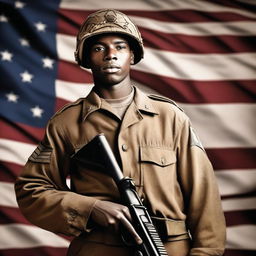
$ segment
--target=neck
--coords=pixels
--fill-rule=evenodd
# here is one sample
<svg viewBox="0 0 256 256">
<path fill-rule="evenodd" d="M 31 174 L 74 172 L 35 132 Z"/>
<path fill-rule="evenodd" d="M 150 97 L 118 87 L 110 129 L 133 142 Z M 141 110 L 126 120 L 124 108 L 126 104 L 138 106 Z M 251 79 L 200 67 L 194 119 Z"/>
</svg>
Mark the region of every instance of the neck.
<svg viewBox="0 0 256 256">
<path fill-rule="evenodd" d="M 101 97 L 105 99 L 118 99 L 127 96 L 131 93 L 132 89 L 132 85 L 131 84 L 130 79 L 126 79 L 121 82 L 117 84 L 104 86 L 100 85 L 96 83 L 93 90 Z"/>
</svg>

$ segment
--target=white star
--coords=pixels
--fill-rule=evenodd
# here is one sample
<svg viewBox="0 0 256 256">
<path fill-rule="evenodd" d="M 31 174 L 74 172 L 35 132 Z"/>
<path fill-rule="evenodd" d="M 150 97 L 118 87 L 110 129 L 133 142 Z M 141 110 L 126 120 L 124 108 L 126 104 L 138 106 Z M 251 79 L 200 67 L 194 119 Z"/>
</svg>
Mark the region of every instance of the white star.
<svg viewBox="0 0 256 256">
<path fill-rule="evenodd" d="M 41 22 L 38 22 L 34 24 L 37 30 L 41 32 L 45 32 L 46 26 L 47 25 Z"/>
<path fill-rule="evenodd" d="M 15 1 L 15 8 L 21 9 L 24 8 L 25 4 L 24 2 L 19 1 Z"/>
<path fill-rule="evenodd" d="M 44 110 L 39 107 L 40 106 L 35 106 L 35 107 L 30 109 L 33 114 L 33 117 L 36 117 L 41 118 L 44 111 Z"/>
<path fill-rule="evenodd" d="M 30 44 L 28 40 L 24 38 L 22 38 L 19 40 L 21 45 L 24 46 L 30 46 Z"/>
<path fill-rule="evenodd" d="M 27 71 L 22 72 L 24 73 L 20 73 L 20 75 L 22 78 L 22 82 L 26 82 L 31 83 L 32 82 L 32 78 L 35 77 Z"/>
<path fill-rule="evenodd" d="M 44 69 L 45 68 L 47 68 L 52 69 L 53 67 L 54 60 L 51 59 L 47 57 L 42 59 Z"/>
<path fill-rule="evenodd" d="M 0 52 L 2 56 L 2 60 L 5 61 L 12 61 L 13 54 L 6 50 L 1 52 Z"/>
<path fill-rule="evenodd" d="M 11 102 L 17 103 L 17 101 L 19 97 L 19 96 L 13 93 L 14 92 L 9 92 L 11 93 L 6 94 L 7 99 L 10 103 Z"/>
<path fill-rule="evenodd" d="M 0 17 L 0 22 L 8 22 L 8 18 L 3 14 L 1 14 Z"/>
</svg>

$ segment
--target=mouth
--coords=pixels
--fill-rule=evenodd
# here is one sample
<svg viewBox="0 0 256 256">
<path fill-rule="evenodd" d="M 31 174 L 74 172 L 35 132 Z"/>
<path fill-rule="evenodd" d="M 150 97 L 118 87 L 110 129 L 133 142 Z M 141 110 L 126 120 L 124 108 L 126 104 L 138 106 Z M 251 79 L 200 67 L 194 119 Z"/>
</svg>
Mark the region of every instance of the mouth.
<svg viewBox="0 0 256 256">
<path fill-rule="evenodd" d="M 121 68 L 119 66 L 115 65 L 108 65 L 104 67 L 103 66 L 102 70 L 107 73 L 114 73 L 118 72 Z"/>
</svg>

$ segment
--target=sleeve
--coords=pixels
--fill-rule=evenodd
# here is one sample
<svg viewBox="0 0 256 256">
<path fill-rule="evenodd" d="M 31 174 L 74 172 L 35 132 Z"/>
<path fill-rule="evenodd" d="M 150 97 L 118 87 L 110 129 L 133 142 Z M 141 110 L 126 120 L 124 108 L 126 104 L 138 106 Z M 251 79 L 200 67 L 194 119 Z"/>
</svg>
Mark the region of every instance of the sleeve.
<svg viewBox="0 0 256 256">
<path fill-rule="evenodd" d="M 212 166 L 197 136 L 191 126 L 190 121 L 186 119 L 181 130 L 179 142 L 179 151 L 178 155 L 179 159 L 179 172 L 181 185 L 183 192 L 187 217 L 187 225 L 192 238 L 192 248 L 189 255 L 192 256 L 215 255 L 223 255 L 226 241 L 226 228 L 224 216 L 222 209 L 220 197 L 216 180 Z"/>
<path fill-rule="evenodd" d="M 17 201 L 20 209 L 24 216 L 32 223 L 44 229 L 57 233 L 73 236 L 77 236 L 83 231 L 87 231 L 88 220 L 92 209 L 97 200 L 93 197 L 89 197 L 78 194 L 71 191 L 66 184 L 66 179 L 69 174 L 70 162 L 70 158 L 72 147 L 68 144 L 61 127 L 58 130 L 50 121 L 47 127 L 45 136 L 36 149 L 29 158 L 20 175 L 15 182 L 15 189 Z"/>
</svg>

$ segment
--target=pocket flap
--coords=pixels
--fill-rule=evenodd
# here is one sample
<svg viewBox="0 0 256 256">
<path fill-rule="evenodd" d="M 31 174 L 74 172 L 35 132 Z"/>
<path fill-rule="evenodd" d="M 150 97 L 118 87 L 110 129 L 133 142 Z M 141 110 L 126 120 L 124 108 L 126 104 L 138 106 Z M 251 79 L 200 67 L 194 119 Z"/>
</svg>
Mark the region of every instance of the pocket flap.
<svg viewBox="0 0 256 256">
<path fill-rule="evenodd" d="M 176 162 L 176 156 L 174 151 L 170 149 L 163 148 L 157 147 L 151 147 L 145 146 L 147 147 L 140 147 L 140 158 L 141 162 L 145 162 L 154 163 L 162 167 L 167 166 Z"/>
</svg>

